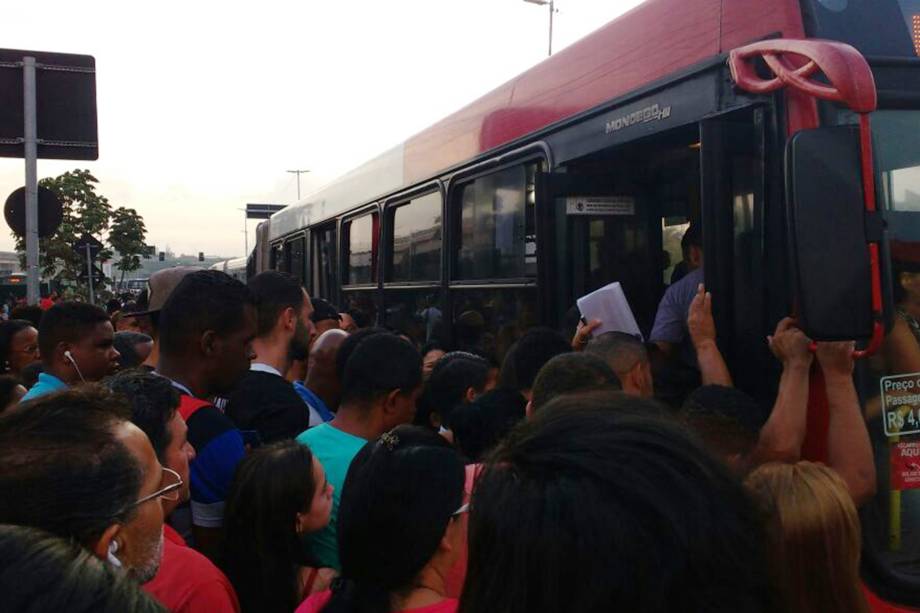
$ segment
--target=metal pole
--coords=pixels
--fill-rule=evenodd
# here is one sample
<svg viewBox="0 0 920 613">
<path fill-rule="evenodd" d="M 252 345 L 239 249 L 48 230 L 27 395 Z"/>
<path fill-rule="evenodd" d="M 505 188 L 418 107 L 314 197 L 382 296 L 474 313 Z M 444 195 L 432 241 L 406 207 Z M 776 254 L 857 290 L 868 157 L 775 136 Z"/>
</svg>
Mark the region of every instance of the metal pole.
<svg viewBox="0 0 920 613">
<path fill-rule="evenodd" d="M 93 276 L 93 269 L 91 251 L 91 247 L 88 243 L 85 245 L 87 268 L 89 295 L 89 300 L 90 304 L 95 304 Z"/>
<path fill-rule="evenodd" d="M 307 170 L 288 170 L 287 173 L 292 173 L 297 175 L 297 200 L 299 201 L 301 196 L 300 185 L 300 175 L 311 171 Z"/>
<path fill-rule="evenodd" d="M 24 119 L 25 194 L 26 230 L 25 234 L 27 279 L 27 302 L 34 305 L 38 303 L 40 296 L 40 277 L 38 219 L 37 151 L 36 62 L 35 57 L 23 57 Z"/>
<path fill-rule="evenodd" d="M 552 56 L 553 29 L 554 7 L 554 0 L 550 0 L 549 5 L 549 9 L 550 13 L 549 18 L 549 46 L 548 55 Z"/>
<path fill-rule="evenodd" d="M 248 245 L 248 217 L 246 212 L 244 208 L 244 242 L 245 246 L 244 257 L 248 257 L 249 252 Z"/>
</svg>

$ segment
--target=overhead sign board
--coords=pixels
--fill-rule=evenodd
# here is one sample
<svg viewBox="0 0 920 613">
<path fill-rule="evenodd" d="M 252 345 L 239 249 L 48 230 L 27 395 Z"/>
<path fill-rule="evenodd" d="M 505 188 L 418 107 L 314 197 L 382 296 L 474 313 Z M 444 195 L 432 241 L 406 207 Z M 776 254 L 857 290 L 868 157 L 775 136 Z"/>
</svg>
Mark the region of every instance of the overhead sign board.
<svg viewBox="0 0 920 613">
<path fill-rule="evenodd" d="M 268 219 L 275 213 L 287 207 L 286 205 L 270 204 L 253 204 L 251 203 L 246 205 L 246 219 Z"/>
<path fill-rule="evenodd" d="M 90 258 L 94 260 L 103 249 L 104 245 L 97 239 L 91 235 L 87 234 L 83 234 L 73 245 L 73 249 L 77 255 L 85 259 L 88 251 Z"/>
<path fill-rule="evenodd" d="M 33 57 L 36 61 L 37 121 L 38 159 L 96 160 L 98 156 L 98 139 L 96 97 L 95 62 L 93 56 L 20 50 L 0 49 L 0 157 L 24 158 L 24 96 L 23 57 Z"/>
<path fill-rule="evenodd" d="M 105 281 L 105 275 L 102 269 L 95 265 L 92 265 L 93 279 L 93 283 L 97 285 Z M 81 269 L 78 275 L 78 280 L 85 282 L 88 278 L 88 269 Z"/>
</svg>

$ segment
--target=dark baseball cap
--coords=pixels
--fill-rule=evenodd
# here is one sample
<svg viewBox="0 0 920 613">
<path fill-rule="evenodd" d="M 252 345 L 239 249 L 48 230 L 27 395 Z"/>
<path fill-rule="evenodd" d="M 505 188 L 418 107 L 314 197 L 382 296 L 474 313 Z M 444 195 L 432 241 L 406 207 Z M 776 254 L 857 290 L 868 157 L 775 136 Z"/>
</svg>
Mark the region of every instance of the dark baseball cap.
<svg viewBox="0 0 920 613">
<path fill-rule="evenodd" d="M 335 320 L 340 321 L 341 319 L 338 308 L 327 300 L 320 298 L 313 298 L 312 302 L 314 310 L 311 316 L 311 320 L 315 323 L 326 320 Z"/>
</svg>

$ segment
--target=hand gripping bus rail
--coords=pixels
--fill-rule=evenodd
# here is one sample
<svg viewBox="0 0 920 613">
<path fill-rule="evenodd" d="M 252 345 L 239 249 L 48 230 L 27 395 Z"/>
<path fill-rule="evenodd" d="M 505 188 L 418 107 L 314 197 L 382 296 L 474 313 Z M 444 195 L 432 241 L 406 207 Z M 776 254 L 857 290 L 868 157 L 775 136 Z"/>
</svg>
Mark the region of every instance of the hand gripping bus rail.
<svg viewBox="0 0 920 613">
<path fill-rule="evenodd" d="M 737 87 L 752 94 L 765 94 L 787 87 L 816 98 L 844 104 L 859 115 L 859 129 L 864 200 L 865 210 L 870 216 L 876 212 L 875 179 L 869 114 L 877 109 L 877 92 L 873 75 L 865 58 L 852 46 L 838 42 L 814 39 L 809 40 L 775 39 L 755 43 L 730 51 L 728 62 L 732 77 Z M 872 337 L 865 349 L 854 353 L 855 358 L 869 357 L 880 348 L 884 335 L 879 245 L 878 240 L 867 243 L 871 269 L 871 298 L 874 321 Z M 761 58 L 773 75 L 770 79 L 757 75 L 754 62 Z M 823 74 L 827 82 L 812 79 L 815 74 Z"/>
</svg>

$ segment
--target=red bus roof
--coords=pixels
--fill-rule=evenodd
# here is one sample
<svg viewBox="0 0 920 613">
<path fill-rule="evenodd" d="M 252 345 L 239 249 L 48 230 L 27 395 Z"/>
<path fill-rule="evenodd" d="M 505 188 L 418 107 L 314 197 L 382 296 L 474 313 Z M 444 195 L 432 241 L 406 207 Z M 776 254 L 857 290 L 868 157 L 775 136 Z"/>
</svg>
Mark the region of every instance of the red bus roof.
<svg viewBox="0 0 920 613">
<path fill-rule="evenodd" d="M 411 184 L 548 125 L 579 113 L 738 46 L 775 35 L 791 38 L 804 36 L 800 6 L 795 0 L 649 0 L 512 80 L 408 140 L 404 145 L 405 183 Z"/>
<path fill-rule="evenodd" d="M 804 34 L 801 11 L 796 0 L 649 0 L 393 149 L 356 168 L 295 205 L 272 216 L 268 240 L 274 240 L 374 199 L 436 176 L 483 153 L 623 95 L 737 47 L 769 37 L 803 38 Z"/>
</svg>

